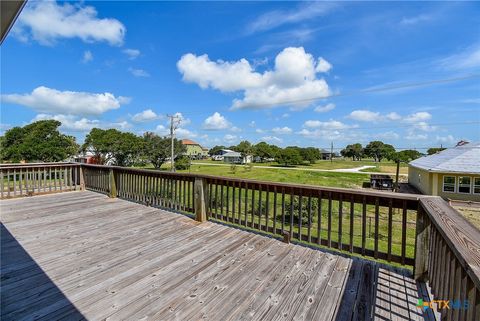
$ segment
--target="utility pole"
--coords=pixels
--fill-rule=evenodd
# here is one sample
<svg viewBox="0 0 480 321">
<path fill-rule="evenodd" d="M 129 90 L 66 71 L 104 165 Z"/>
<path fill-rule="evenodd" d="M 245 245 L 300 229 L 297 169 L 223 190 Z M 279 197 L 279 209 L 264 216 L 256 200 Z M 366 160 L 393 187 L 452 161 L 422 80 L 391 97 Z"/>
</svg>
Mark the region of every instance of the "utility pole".
<svg viewBox="0 0 480 321">
<path fill-rule="evenodd" d="M 168 115 L 166 116 L 170 118 L 170 128 L 171 148 L 171 172 L 173 172 L 175 171 L 174 162 L 174 132 L 177 127 L 176 127 L 180 121 L 180 119 L 178 115 L 174 114 L 175 115 Z M 177 121 L 178 119 L 178 123 L 176 123 Z"/>
<path fill-rule="evenodd" d="M 332 164 L 333 162 L 333 140 L 331 143 L 331 147 L 330 160 Z"/>
</svg>

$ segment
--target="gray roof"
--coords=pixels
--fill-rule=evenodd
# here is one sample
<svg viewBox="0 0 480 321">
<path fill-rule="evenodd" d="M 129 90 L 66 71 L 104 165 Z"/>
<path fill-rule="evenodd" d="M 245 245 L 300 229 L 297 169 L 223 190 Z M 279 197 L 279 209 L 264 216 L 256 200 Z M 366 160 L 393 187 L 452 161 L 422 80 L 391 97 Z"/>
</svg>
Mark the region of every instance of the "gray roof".
<svg viewBox="0 0 480 321">
<path fill-rule="evenodd" d="M 436 154 L 427 156 L 411 161 L 409 165 L 419 168 L 434 172 L 465 173 L 471 173 L 476 174 L 480 173 L 480 142 L 475 142 L 444 150 Z"/>
<path fill-rule="evenodd" d="M 229 151 L 231 152 L 228 152 L 224 154 L 223 153 L 223 157 L 241 157 L 241 154 L 237 152 L 233 151 Z"/>
</svg>

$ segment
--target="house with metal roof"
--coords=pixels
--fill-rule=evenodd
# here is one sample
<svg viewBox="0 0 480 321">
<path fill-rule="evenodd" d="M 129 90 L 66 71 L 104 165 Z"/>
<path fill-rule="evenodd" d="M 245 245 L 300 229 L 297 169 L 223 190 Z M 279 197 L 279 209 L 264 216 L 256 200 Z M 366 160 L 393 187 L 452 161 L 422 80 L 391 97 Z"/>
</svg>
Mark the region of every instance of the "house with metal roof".
<svg viewBox="0 0 480 321">
<path fill-rule="evenodd" d="M 480 202 L 480 142 L 462 144 L 435 154 L 419 158 L 409 163 L 409 184 L 413 186 L 424 194 L 441 196 L 446 199 L 473 201 Z"/>
<path fill-rule="evenodd" d="M 252 156 L 250 155 L 248 155 L 244 157 L 242 157 L 241 153 L 233 151 L 231 151 L 221 155 L 223 156 L 223 160 L 225 163 L 236 164 L 242 164 L 251 163 L 252 161 Z"/>
</svg>

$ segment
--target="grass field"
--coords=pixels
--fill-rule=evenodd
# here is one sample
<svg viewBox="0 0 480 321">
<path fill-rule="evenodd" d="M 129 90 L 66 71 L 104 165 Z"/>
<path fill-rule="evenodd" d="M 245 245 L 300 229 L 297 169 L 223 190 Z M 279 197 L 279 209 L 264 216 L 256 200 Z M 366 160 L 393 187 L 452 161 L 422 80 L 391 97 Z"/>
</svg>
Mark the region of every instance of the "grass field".
<svg viewBox="0 0 480 321">
<path fill-rule="evenodd" d="M 193 165 L 190 169 L 182 172 L 187 172 L 220 176 L 271 181 L 314 185 L 335 187 L 356 188 L 361 188 L 363 183 L 369 180 L 368 175 L 357 173 L 316 172 L 308 171 L 287 170 L 275 168 L 257 168 L 254 166 L 250 169 L 244 166 L 236 166 L 234 171 L 228 166 Z"/>
<path fill-rule="evenodd" d="M 371 172 L 392 173 L 396 173 L 396 166 L 395 162 L 383 161 L 379 163 L 372 160 L 353 161 L 348 159 L 335 159 L 334 161 L 322 160 L 318 161 L 314 164 L 293 166 L 296 168 L 321 169 L 327 170 L 346 169 L 357 168 L 363 166 L 375 166 L 374 168 L 370 168 L 362 170 L 362 172 Z M 268 163 L 253 163 L 253 166 L 260 166 L 283 167 L 275 162 L 270 162 Z M 225 164 L 221 161 L 203 160 L 198 160 L 193 163 L 221 164 Z M 408 165 L 404 163 L 401 163 L 400 168 L 400 174 L 408 174 Z"/>
</svg>

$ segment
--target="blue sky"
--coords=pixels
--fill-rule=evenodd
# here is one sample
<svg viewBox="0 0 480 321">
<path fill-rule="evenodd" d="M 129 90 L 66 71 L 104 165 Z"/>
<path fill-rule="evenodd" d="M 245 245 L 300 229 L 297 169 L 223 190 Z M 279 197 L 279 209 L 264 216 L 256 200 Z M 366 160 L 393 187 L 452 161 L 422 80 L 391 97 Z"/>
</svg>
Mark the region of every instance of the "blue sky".
<svg viewBox="0 0 480 321">
<path fill-rule="evenodd" d="M 178 114 L 181 119 L 177 133 L 179 137 L 193 139 L 208 147 L 219 144 L 232 145 L 245 138 L 253 142 L 266 141 L 282 146 L 292 145 L 326 147 L 332 142 L 338 149 L 349 143 L 383 140 L 399 148 L 423 148 L 440 145 L 451 146 L 461 139 L 480 141 L 480 4 L 473 2 L 209 2 L 41 2 L 29 1 L 1 48 L 1 131 L 40 119 L 54 118 L 63 122 L 62 131 L 75 136 L 80 143 L 92 127 L 115 128 L 140 134 L 149 130 L 165 136 L 168 129 L 166 114 Z"/>
</svg>

